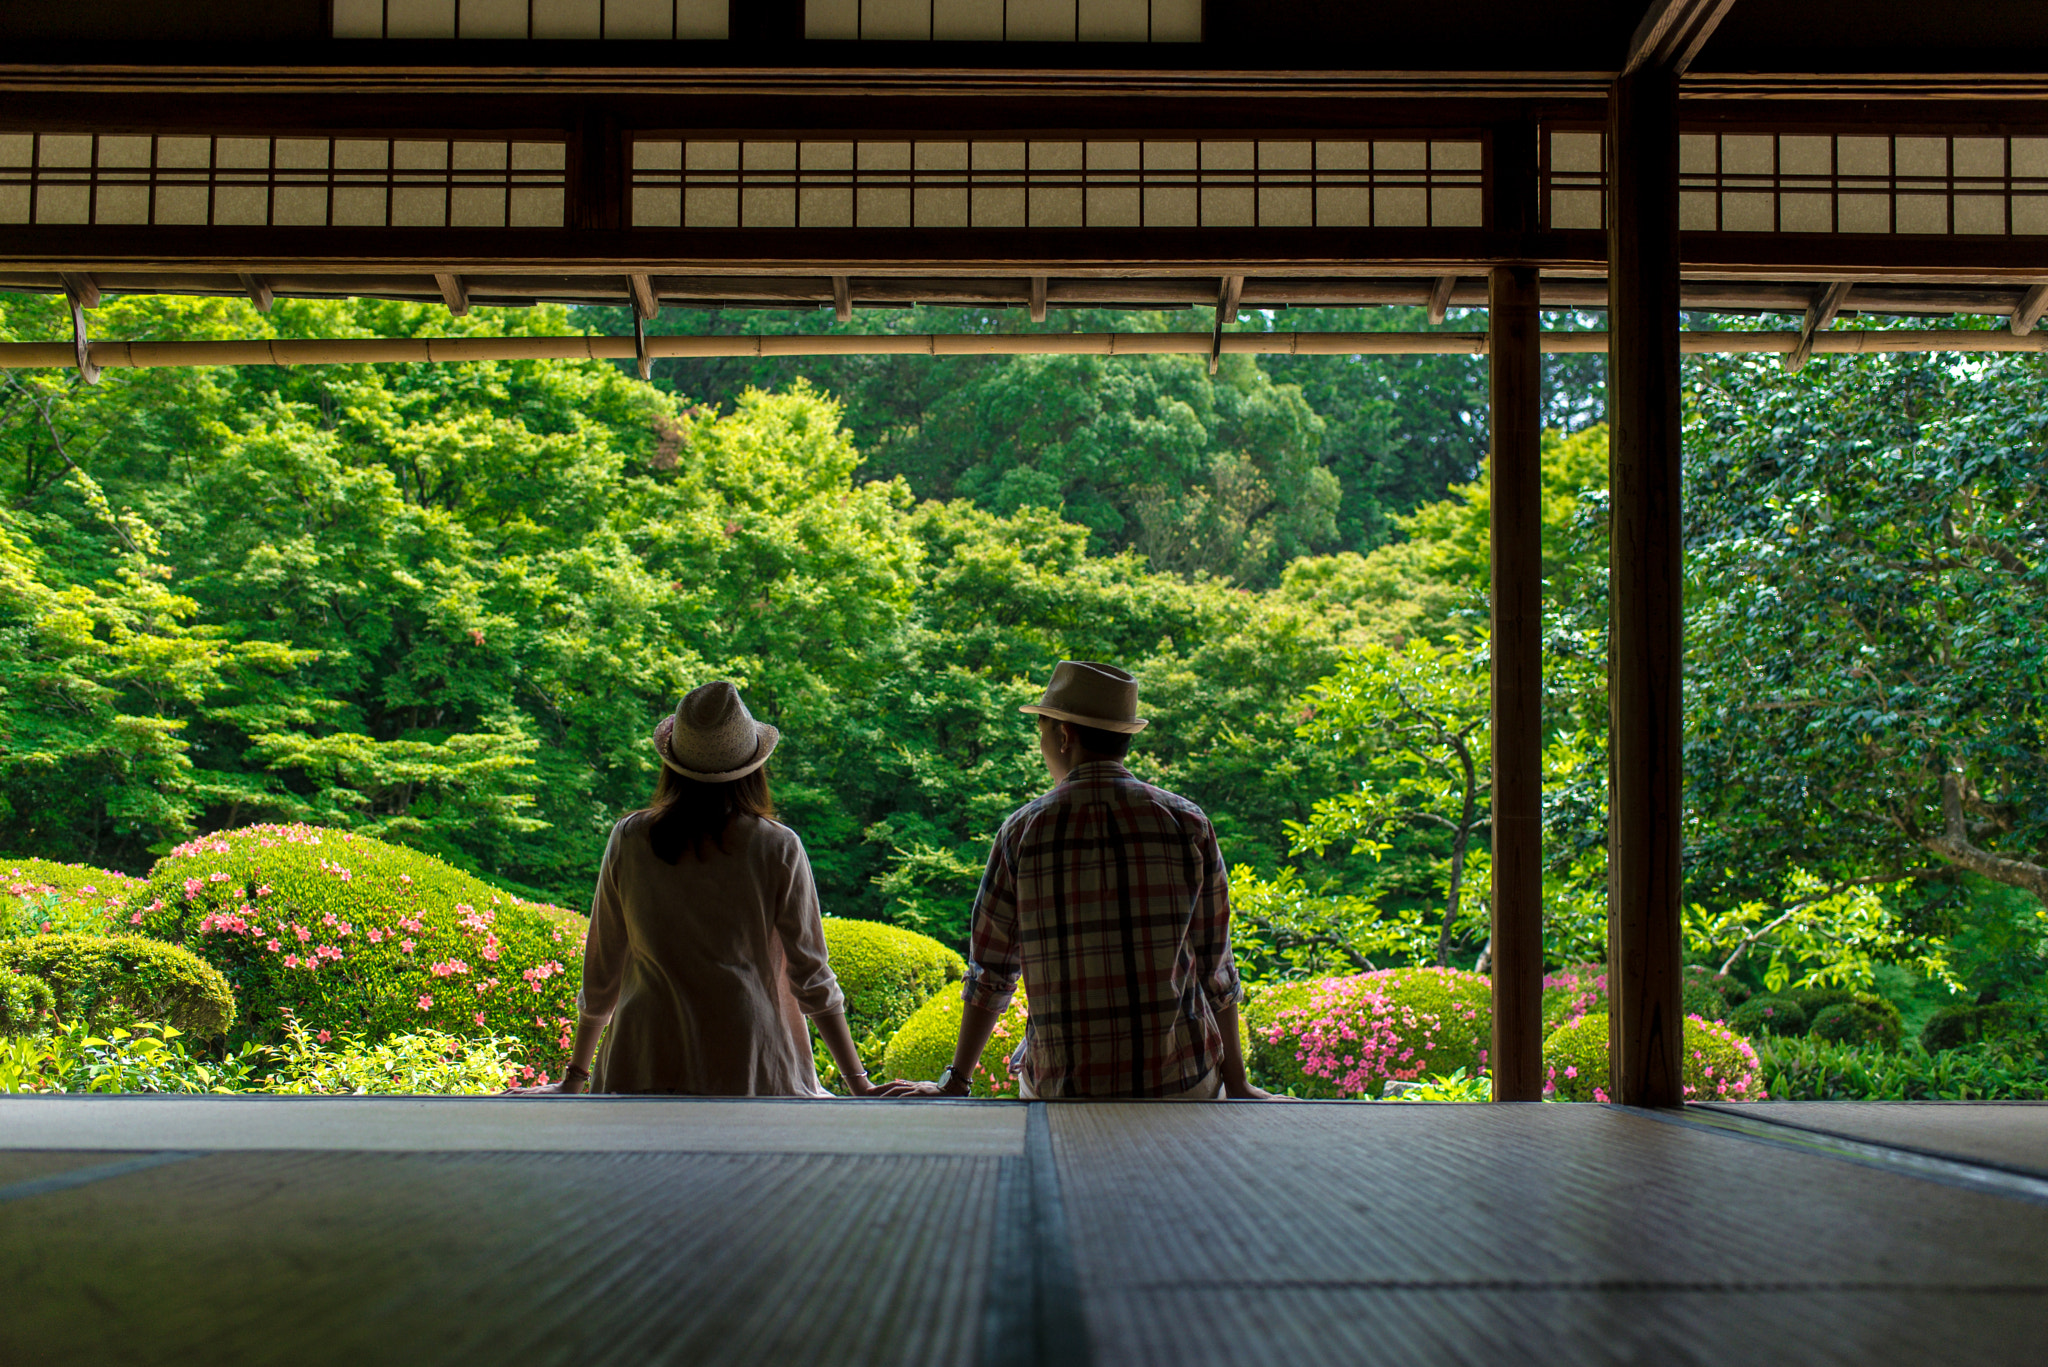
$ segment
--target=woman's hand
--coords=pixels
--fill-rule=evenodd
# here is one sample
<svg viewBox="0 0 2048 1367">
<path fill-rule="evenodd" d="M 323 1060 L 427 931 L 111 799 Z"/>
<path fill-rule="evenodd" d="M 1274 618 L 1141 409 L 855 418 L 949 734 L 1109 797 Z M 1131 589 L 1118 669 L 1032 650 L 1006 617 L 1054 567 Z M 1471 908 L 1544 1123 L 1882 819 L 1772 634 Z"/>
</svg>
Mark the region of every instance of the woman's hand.
<svg viewBox="0 0 2048 1367">
<path fill-rule="evenodd" d="M 507 1088 L 498 1095 L 512 1097 L 546 1097 L 576 1095 L 580 1093 L 580 1088 L 574 1091 L 568 1090 L 568 1084 L 558 1082 L 540 1086 L 531 1086 Z"/>
</svg>

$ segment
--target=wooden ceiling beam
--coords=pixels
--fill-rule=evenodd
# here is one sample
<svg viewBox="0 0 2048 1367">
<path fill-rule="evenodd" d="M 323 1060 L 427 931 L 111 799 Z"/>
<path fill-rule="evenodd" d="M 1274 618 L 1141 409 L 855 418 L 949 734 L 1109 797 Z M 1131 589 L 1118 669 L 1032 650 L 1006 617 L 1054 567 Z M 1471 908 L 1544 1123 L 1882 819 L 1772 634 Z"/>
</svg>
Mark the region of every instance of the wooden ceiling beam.
<svg viewBox="0 0 2048 1367">
<path fill-rule="evenodd" d="M 1683 76 L 1728 11 L 1734 0 L 1653 0 L 1633 34 L 1623 66 L 1624 76 L 1643 70 L 1661 70 Z"/>
</svg>

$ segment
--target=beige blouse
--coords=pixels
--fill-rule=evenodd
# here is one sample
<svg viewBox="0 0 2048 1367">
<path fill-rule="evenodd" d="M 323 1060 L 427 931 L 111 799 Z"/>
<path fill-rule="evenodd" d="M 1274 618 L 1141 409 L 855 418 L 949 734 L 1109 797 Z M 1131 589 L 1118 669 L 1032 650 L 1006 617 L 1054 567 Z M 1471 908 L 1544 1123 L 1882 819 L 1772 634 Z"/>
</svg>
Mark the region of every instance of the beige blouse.
<svg viewBox="0 0 2048 1367">
<path fill-rule="evenodd" d="M 830 967 L 811 868 L 799 836 L 781 824 L 744 815 L 733 817 L 722 852 L 708 844 L 703 860 L 687 849 L 673 866 L 658 859 L 644 833 L 645 815 L 634 814 L 612 828 L 592 905 L 579 1005 L 586 1016 L 612 1016 L 592 1081 L 596 1092 L 740 1096 L 824 1096 L 815 1071 L 806 1017 L 843 1009 L 843 994 Z"/>
</svg>

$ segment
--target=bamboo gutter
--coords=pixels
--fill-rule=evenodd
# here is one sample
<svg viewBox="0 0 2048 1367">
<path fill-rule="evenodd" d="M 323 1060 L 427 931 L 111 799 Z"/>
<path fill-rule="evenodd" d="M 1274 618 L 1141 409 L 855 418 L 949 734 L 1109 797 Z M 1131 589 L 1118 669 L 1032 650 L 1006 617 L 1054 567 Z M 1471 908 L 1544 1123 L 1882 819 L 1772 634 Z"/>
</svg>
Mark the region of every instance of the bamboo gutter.
<svg viewBox="0 0 2048 1367">
<path fill-rule="evenodd" d="M 187 366 L 436 363 L 546 359 L 633 360 L 643 355 L 630 336 L 384 338 L 380 339 L 291 339 L 236 341 L 94 341 L 88 361 L 100 369 Z M 648 336 L 643 354 L 650 359 L 854 355 L 1096 355 L 1211 354 L 1219 340 L 1208 332 L 1160 333 L 855 335 L 851 336 Z M 1222 354 L 1342 355 L 1485 355 L 1486 332 L 1237 332 L 1220 336 Z M 1810 337 L 1813 354 L 1968 352 L 2030 352 L 2048 349 L 2048 329 L 2017 336 L 2006 330 L 1929 330 L 1819 332 Z M 1680 334 L 1685 354 L 1789 354 L 1799 350 L 1799 332 L 1703 331 Z M 0 343 L 0 369 L 71 368 L 80 360 L 73 343 Z M 1546 354 L 1599 354 L 1607 352 L 1610 335 L 1603 331 L 1542 332 L 1540 348 Z"/>
</svg>

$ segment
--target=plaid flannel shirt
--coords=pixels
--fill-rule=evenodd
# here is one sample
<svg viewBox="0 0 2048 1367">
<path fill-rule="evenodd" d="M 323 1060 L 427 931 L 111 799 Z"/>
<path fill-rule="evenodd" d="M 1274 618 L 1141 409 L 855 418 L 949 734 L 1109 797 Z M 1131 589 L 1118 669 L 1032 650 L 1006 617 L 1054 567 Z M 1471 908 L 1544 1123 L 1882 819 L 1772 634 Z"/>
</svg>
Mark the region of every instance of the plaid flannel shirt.
<svg viewBox="0 0 2048 1367">
<path fill-rule="evenodd" d="M 1223 1043 L 1215 1012 L 1242 996 L 1230 944 L 1227 877 L 1212 825 L 1194 802 L 1139 781 L 1117 762 L 1081 764 L 1051 791 L 1011 815 L 995 839 L 975 903 L 964 1001 L 1000 1012 L 1010 1003 L 1021 977 L 1030 1005 L 1021 1069 L 1038 1096 L 1172 1096 L 1189 1090 L 1221 1062 Z"/>
</svg>

